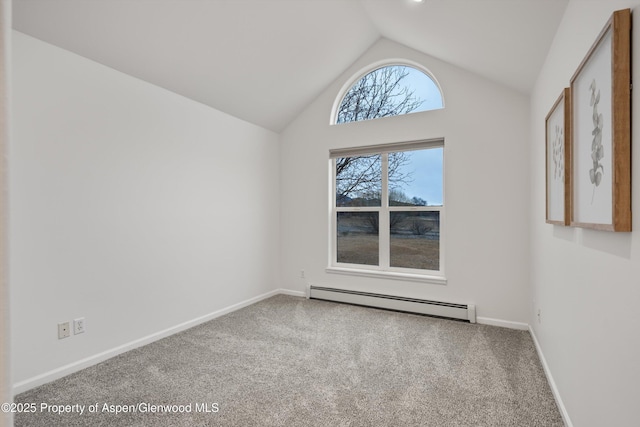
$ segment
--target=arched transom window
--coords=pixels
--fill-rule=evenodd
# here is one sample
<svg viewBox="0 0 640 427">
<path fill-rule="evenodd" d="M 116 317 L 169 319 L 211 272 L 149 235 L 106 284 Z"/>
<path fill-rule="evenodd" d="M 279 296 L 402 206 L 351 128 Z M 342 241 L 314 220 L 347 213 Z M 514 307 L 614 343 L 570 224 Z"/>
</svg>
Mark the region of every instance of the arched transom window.
<svg viewBox="0 0 640 427">
<path fill-rule="evenodd" d="M 406 114 L 443 108 L 444 104 L 443 97 L 439 87 L 434 78 L 424 71 L 410 65 L 385 65 L 367 73 L 358 79 L 343 96 L 334 115 L 336 124 L 352 122 Z"/>
</svg>

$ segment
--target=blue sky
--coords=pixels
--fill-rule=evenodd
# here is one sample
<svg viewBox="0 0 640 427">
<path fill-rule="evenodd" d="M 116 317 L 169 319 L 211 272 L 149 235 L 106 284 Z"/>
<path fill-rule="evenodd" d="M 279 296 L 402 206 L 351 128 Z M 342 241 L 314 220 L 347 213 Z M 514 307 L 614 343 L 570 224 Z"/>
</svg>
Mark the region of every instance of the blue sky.
<svg viewBox="0 0 640 427">
<path fill-rule="evenodd" d="M 442 108 L 442 98 L 439 89 L 432 79 L 425 74 L 423 72 L 411 67 L 405 67 L 409 74 L 403 81 L 405 84 L 413 89 L 416 96 L 424 101 L 423 103 L 415 112 Z"/>
<path fill-rule="evenodd" d="M 427 201 L 429 205 L 442 205 L 443 201 L 443 148 L 438 148 L 406 152 L 412 160 L 403 171 L 405 172 L 412 171 L 413 181 L 404 187 L 403 191 L 410 197 L 418 197 Z M 409 74 L 404 80 L 405 84 L 413 89 L 415 95 L 425 101 L 415 112 L 442 108 L 442 96 L 437 86 L 432 79 L 421 71 L 407 66 Z"/>
<path fill-rule="evenodd" d="M 402 173 L 411 172 L 413 180 L 409 184 L 404 185 L 402 189 L 409 198 L 418 197 L 427 201 L 428 205 L 433 206 L 442 205 L 443 199 L 443 147 L 412 151 L 405 152 L 410 160 L 402 169 Z"/>
</svg>

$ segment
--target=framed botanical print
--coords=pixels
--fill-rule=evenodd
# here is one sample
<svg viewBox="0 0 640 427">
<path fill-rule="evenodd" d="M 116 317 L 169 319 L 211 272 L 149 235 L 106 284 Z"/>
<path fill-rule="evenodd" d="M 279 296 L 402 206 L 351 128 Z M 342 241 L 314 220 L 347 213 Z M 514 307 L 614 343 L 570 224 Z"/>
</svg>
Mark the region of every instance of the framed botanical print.
<svg viewBox="0 0 640 427">
<path fill-rule="evenodd" d="M 615 11 L 571 79 L 571 174 L 571 225 L 581 227 L 613 231 L 631 231 L 631 124 L 630 120 L 631 104 L 631 28 L 630 9 Z"/>
<path fill-rule="evenodd" d="M 565 88 L 545 118 L 546 142 L 546 222 L 551 224 L 564 225 L 569 225 L 570 219 L 570 199 L 571 163 L 570 137 L 571 133 L 570 120 L 571 108 L 570 88 Z"/>
</svg>

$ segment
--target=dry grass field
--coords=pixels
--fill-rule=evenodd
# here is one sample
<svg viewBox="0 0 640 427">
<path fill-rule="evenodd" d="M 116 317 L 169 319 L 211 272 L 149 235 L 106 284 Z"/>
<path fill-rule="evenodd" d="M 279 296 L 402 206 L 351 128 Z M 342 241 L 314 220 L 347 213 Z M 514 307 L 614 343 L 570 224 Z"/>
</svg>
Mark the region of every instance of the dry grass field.
<svg viewBox="0 0 640 427">
<path fill-rule="evenodd" d="M 439 241 L 418 237 L 399 237 L 391 235 L 391 267 L 413 268 L 433 270 L 439 270 Z M 378 235 L 350 234 L 348 235 L 338 236 L 337 247 L 338 262 L 371 265 L 378 265 Z"/>
<path fill-rule="evenodd" d="M 439 240 L 431 240 L 424 238 L 410 238 L 396 237 L 392 235 L 390 245 L 390 263 L 392 267 L 418 268 L 420 269 L 435 270 L 439 270 Z"/>
<path fill-rule="evenodd" d="M 337 243 L 337 258 L 338 262 L 359 264 L 372 265 L 378 265 L 378 235 L 351 234 L 346 236 L 338 236 Z"/>
</svg>

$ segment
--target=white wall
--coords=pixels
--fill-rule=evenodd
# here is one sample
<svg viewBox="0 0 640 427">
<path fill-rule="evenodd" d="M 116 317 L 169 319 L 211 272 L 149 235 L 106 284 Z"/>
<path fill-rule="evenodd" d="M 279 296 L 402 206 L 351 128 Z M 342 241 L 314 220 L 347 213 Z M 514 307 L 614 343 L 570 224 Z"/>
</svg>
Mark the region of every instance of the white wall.
<svg viewBox="0 0 640 427">
<path fill-rule="evenodd" d="M 10 150 L 10 269 L 12 314 L 13 380 L 19 384 L 60 368 L 278 288 L 279 248 L 279 156 L 278 135 L 182 97 L 14 31 L 13 58 L 13 138 Z M 87 333 L 57 340 L 57 323 L 85 316 Z"/>
<path fill-rule="evenodd" d="M 527 97 L 465 71 L 382 38 L 348 69 L 290 124 L 281 136 L 282 194 L 282 279 L 284 288 L 303 290 L 306 282 L 318 285 L 391 293 L 412 297 L 438 298 L 455 302 L 476 302 L 478 316 L 516 322 L 528 322 L 528 196 L 525 191 L 528 185 L 528 132 L 529 109 Z M 328 250 L 329 149 L 437 137 L 445 137 L 445 169 L 446 229 L 444 238 L 447 285 L 440 285 L 373 278 L 364 278 L 326 273 Z M 439 81 L 444 92 L 446 109 L 336 126 L 329 126 L 331 108 L 340 88 L 360 69 L 378 60 L 400 58 L 417 62 L 431 71 Z M 306 274 L 306 279 L 299 278 L 302 268 Z"/>
<path fill-rule="evenodd" d="M 11 18 L 11 2 L 1 0 L 0 5 L 0 313 L 0 402 L 12 402 L 10 363 L 10 314 L 9 289 L 7 269 L 8 263 L 8 240 L 7 236 L 8 226 L 7 222 L 8 214 L 7 200 L 8 184 L 8 173 L 6 157 L 9 137 L 9 112 L 10 96 L 9 98 L 10 78 Z M 0 417 L 0 427 L 12 425 L 12 412 L 1 412 Z"/>
<path fill-rule="evenodd" d="M 531 97 L 531 218 L 530 225 L 532 249 L 531 268 L 533 314 L 541 310 L 540 322 L 532 315 L 530 320 L 571 422 L 576 426 L 637 426 L 640 415 L 637 386 L 640 382 L 640 349 L 638 328 L 640 319 L 640 224 L 634 220 L 632 233 L 613 233 L 549 225 L 545 223 L 545 147 L 544 124 L 545 117 L 564 87 L 568 87 L 573 74 L 613 11 L 633 7 L 633 81 L 640 81 L 640 71 L 637 60 L 640 56 L 639 1 L 580 1 L 572 0 L 568 7 Z M 636 215 L 640 210 L 640 175 L 638 171 L 640 152 L 637 147 L 633 149 L 632 208 Z M 632 96 L 632 118 L 635 143 L 640 122 L 639 93 L 636 89 Z"/>
</svg>

